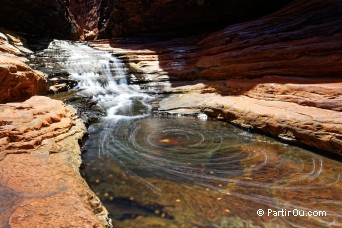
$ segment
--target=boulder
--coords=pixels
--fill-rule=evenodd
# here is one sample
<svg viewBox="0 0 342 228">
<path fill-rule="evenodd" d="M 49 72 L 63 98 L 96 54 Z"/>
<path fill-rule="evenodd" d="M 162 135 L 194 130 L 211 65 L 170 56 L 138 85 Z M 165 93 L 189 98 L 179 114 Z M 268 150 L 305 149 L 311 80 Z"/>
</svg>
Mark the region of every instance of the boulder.
<svg viewBox="0 0 342 228">
<path fill-rule="evenodd" d="M 24 100 L 34 95 L 38 94 L 42 94 L 46 93 L 46 83 L 44 74 L 38 71 L 34 70 L 25 63 L 29 61 L 23 57 L 25 54 L 29 54 L 32 52 L 25 47 L 24 40 L 20 37 L 7 30 L 1 28 L 0 33 L 0 103 L 12 101 L 17 101 Z"/>
</svg>

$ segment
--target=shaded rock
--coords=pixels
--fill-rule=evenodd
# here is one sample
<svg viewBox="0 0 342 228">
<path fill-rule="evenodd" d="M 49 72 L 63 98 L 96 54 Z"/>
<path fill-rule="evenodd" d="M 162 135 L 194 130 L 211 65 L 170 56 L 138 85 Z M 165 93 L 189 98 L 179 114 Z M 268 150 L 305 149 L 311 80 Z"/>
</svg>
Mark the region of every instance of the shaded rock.
<svg viewBox="0 0 342 228">
<path fill-rule="evenodd" d="M 176 113 L 196 113 L 202 111 L 222 119 L 227 119 L 241 126 L 254 129 L 292 141 L 295 141 L 321 149 L 341 154 L 341 81 L 342 59 L 340 54 L 342 33 L 341 27 L 342 17 L 342 2 L 337 0 L 324 1 L 320 0 L 295 0 L 278 11 L 258 19 L 232 25 L 209 35 L 205 34 L 191 37 L 146 42 L 138 39 L 117 39 L 97 41 L 90 43 L 94 47 L 105 50 L 113 50 L 127 65 L 134 76 L 135 82 L 150 83 L 156 82 L 164 86 L 158 93 L 186 93 L 172 96 L 170 100 L 162 101 L 160 110 Z"/>
<path fill-rule="evenodd" d="M 102 4 L 103 0 L 70 0 L 67 4 L 67 9 L 71 23 L 73 24 L 73 28 L 77 31 L 77 35 L 76 39 L 85 40 L 93 40 L 98 37 L 100 20 L 104 18 L 101 17 L 101 12 Z"/>
<path fill-rule="evenodd" d="M 199 79 L 218 80 L 244 78 L 251 79 L 271 76 L 333 78 L 341 78 L 342 60 L 340 55 L 342 32 L 340 25 L 342 21 L 342 3 L 337 0 L 326 1 L 318 0 L 311 1 L 301 0 L 295 0 L 291 4 L 272 14 L 259 19 L 236 24 L 214 33 L 207 35 L 161 41 L 127 40 L 117 39 L 94 42 L 92 45 L 99 48 L 116 51 L 127 62 L 133 62 L 131 69 L 137 77 L 146 78 L 148 74 L 153 78 L 168 78 L 172 80 L 195 80 Z"/>
<path fill-rule="evenodd" d="M 8 0 L 1 1 L 0 16 L 0 26 L 4 27 L 11 30 L 23 33 L 28 33 L 34 35 L 46 36 L 51 35 L 55 36 L 60 38 L 69 36 L 70 33 L 72 33 L 72 28 L 68 18 L 66 6 L 66 1 L 46 0 L 48 1 L 30 0 L 19 0 L 15 2 Z"/>
<path fill-rule="evenodd" d="M 256 20 L 230 26 L 223 30 L 210 35 L 199 43 L 203 48 L 199 58 L 196 62 L 196 68 L 200 70 L 199 76 L 210 79 L 226 78 L 256 78 L 269 75 L 303 77 L 316 77 L 321 78 L 340 77 L 342 59 L 338 52 L 342 48 L 340 40 L 342 36 L 341 24 L 342 20 L 342 5 L 341 1 L 335 0 L 328 1 L 316 0 L 311 1 L 301 0 L 295 0 L 286 7 L 268 16 Z"/>
<path fill-rule="evenodd" d="M 177 37 L 220 28 L 238 22 L 254 19 L 272 12 L 290 1 L 286 0 L 277 1 L 271 4 L 267 1 L 263 0 L 252 1 L 242 0 L 238 1 L 232 0 L 228 1 L 222 0 L 205 0 L 201 1 L 195 0 L 189 0 L 185 1 L 181 0 L 158 0 L 146 1 L 142 0 L 126 1 L 111 1 L 105 0 L 101 2 L 100 8 L 102 8 L 100 26 L 100 32 L 101 38 L 113 38 L 119 35 L 136 34 L 140 35 L 147 32 L 156 32 L 162 36 L 170 36 Z"/>
<path fill-rule="evenodd" d="M 0 136 L 1 140 L 0 149 L 0 184 L 15 192 L 18 199 L 10 207 L 6 207 L 0 218 L 0 224 L 8 224 L 12 227 L 32 227 L 38 225 L 42 227 L 61 226 L 70 227 L 102 227 L 107 225 L 107 213 L 97 198 L 79 174 L 79 168 L 81 163 L 79 143 L 85 129 L 83 123 L 77 118 L 75 109 L 65 106 L 62 102 L 43 97 L 36 96 L 22 103 L 11 103 L 0 105 Z M 6 198 L 1 198 L 2 203 L 11 200 Z"/>
<path fill-rule="evenodd" d="M 104 38 L 110 38 L 132 33 L 139 34 L 143 32 L 163 32 L 162 36 L 189 34 L 189 31 L 193 32 L 204 31 L 211 29 L 221 28 L 229 24 L 253 19 L 267 14 L 290 2 L 290 0 L 280 0 L 275 3 L 270 4 L 265 0 L 250 1 L 246 0 L 235 1 L 211 0 L 200 1 L 196 0 L 170 0 L 166 1 L 160 0 L 146 1 L 142 0 L 126 1 L 96 0 L 75 0 L 65 1 L 49 0 L 45 1 L 33 0 L 19 0 L 15 2 L 8 0 L 3 0 L 1 4 L 0 13 L 0 26 L 16 31 L 24 32 L 36 36 L 41 36 L 59 38 L 71 38 L 79 40 L 92 40 L 99 37 Z"/>
</svg>

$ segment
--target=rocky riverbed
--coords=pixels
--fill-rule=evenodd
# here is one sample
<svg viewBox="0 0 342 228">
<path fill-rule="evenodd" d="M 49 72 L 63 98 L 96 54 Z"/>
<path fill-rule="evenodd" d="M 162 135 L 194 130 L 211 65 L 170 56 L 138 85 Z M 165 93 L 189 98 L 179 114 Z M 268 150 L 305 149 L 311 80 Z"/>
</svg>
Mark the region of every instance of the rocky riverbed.
<svg viewBox="0 0 342 228">
<path fill-rule="evenodd" d="M 267 226 L 308 225 L 307 220 L 288 219 L 276 221 L 249 218 L 255 211 L 254 206 L 279 208 L 286 205 L 327 210 L 330 216 L 310 220 L 312 225 L 323 226 L 341 225 L 340 162 L 342 151 L 341 17 L 342 1 L 305 0 L 281 1 L 272 6 L 262 0 L 247 4 L 248 1 L 178 1 L 122 1 L 114 2 L 106 0 L 76 1 L 47 1 L 40 5 L 37 0 L 13 2 L 5 0 L 1 5 L 0 24 L 16 31 L 0 28 L 0 227 L 7 227 L 91 227 L 110 227 L 107 210 L 103 207 L 98 197 L 107 204 L 116 226 L 197 226 L 206 225 Z M 198 157 L 188 149 L 205 134 L 210 138 L 218 133 L 214 129 L 220 129 L 224 143 L 215 138 L 208 143 L 215 146 L 219 142 L 228 148 L 232 136 L 225 132 L 226 128 L 240 136 L 229 154 L 224 148 L 203 153 L 205 164 L 196 164 Z M 207 116 L 231 123 L 252 132 L 261 132 L 285 142 L 310 148 L 318 154 L 276 142 L 215 121 L 199 122 Z M 80 116 L 89 126 L 90 138 L 85 145 L 87 166 L 84 171 L 92 191 L 80 174 L 81 154 L 79 144 L 86 130 Z M 158 115 L 162 113 L 198 116 L 200 120 L 188 119 L 192 126 L 184 131 L 185 121 Z M 93 40 L 88 43 L 65 41 L 51 41 L 55 39 Z M 28 48 L 24 39 L 16 33 L 26 36 L 35 53 Z M 53 44 L 57 44 L 46 57 L 44 50 Z M 129 137 L 142 130 L 146 131 L 134 138 Z M 58 101 L 44 96 L 49 92 Z M 235 167 L 233 176 L 228 165 Z M 67 51 L 61 55 L 59 51 L 65 47 Z M 127 147 L 134 157 L 123 149 Z M 183 158 L 182 152 L 191 154 Z M 188 161 L 193 156 L 194 164 Z M 216 171 L 226 176 L 217 176 Z M 137 183 L 146 183 L 132 188 Z M 323 156 L 334 157 L 334 161 Z M 243 212 L 238 211 L 243 204 Z"/>
<path fill-rule="evenodd" d="M 52 223 L 57 227 L 102 227 L 108 225 L 107 212 L 97 197 L 90 189 L 80 174 L 81 158 L 79 143 L 86 130 L 84 124 L 78 117 L 75 109 L 56 100 L 41 96 L 34 96 L 23 102 L 0 104 L 0 227 L 49 227 Z M 39 93 L 44 93 L 47 88 L 43 73 L 34 70 L 27 65 L 28 60 L 22 56 L 26 53 L 31 53 L 28 49 L 24 48 L 19 37 L 6 31 L 0 34 L 2 38 L 0 45 L 1 55 L 0 54 L 1 101 L 22 101 L 26 98 Z"/>
</svg>

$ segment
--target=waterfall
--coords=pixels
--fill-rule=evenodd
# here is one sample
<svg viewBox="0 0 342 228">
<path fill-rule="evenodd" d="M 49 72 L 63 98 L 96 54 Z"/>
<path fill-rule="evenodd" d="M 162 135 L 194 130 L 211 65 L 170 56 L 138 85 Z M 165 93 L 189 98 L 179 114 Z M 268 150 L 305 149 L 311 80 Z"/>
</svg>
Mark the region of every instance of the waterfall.
<svg viewBox="0 0 342 228">
<path fill-rule="evenodd" d="M 48 45 L 50 50 L 59 50 L 64 59 L 57 64 L 70 74 L 69 78 L 78 81 L 78 85 L 73 89 L 77 91 L 79 96 L 86 97 L 90 99 L 106 111 L 106 119 L 136 118 L 140 118 L 151 114 L 151 107 L 149 103 L 153 97 L 141 92 L 138 85 L 129 85 L 127 81 L 128 72 L 123 62 L 112 54 L 108 52 L 93 49 L 83 43 L 55 40 Z"/>
<path fill-rule="evenodd" d="M 118 228 L 137 224 L 135 219 L 126 219 L 139 215 L 145 223 L 150 217 L 161 216 L 169 222 L 174 221 L 177 227 L 184 222 L 181 217 L 185 214 L 192 215 L 189 224 L 203 218 L 203 224 L 213 224 L 217 221 L 225 221 L 231 209 L 237 219 L 247 219 L 258 224 L 257 210 L 261 208 L 269 208 L 273 210 L 294 209 L 303 211 L 314 210 L 326 210 L 330 218 L 310 218 L 312 224 L 330 225 L 330 221 L 335 221 L 338 226 L 342 217 L 338 210 L 341 206 L 341 199 L 337 197 L 340 190 L 341 166 L 330 160 L 302 149 L 277 142 L 272 139 L 245 131 L 220 121 L 206 120 L 206 115 L 200 114 L 198 118 L 155 115 L 151 115 L 151 96 L 143 93 L 138 85 L 130 85 L 127 78 L 129 73 L 122 61 L 110 52 L 93 49 L 84 43 L 64 41 L 53 41 L 46 50 L 35 54 L 35 69 L 40 69 L 56 79 L 58 83 L 70 80 L 78 84 L 65 94 L 55 94 L 58 99 L 65 99 L 76 107 L 82 109 L 86 106 L 87 112 L 82 117 L 91 118 L 90 114 L 94 113 L 96 121 L 89 121 L 88 133 L 89 137 L 84 146 L 85 172 L 89 184 L 98 195 L 112 214 L 116 216 L 113 220 Z M 273 223 L 298 225 L 307 224 L 307 219 L 289 216 Z M 203 212 L 216 210 L 226 214 L 217 213 L 216 217 L 202 215 Z M 102 119 L 98 119 L 104 109 L 106 115 Z M 254 219 L 249 216 L 252 212 L 256 215 Z M 86 102 L 90 102 L 94 106 L 88 107 Z M 326 195 L 327 191 L 332 192 L 331 197 Z M 163 207 L 173 209 L 164 211 Z M 98 107 L 102 107 L 100 111 L 94 109 Z M 242 214 L 239 207 L 244 207 Z M 307 199 L 313 199 L 317 204 Z"/>
</svg>

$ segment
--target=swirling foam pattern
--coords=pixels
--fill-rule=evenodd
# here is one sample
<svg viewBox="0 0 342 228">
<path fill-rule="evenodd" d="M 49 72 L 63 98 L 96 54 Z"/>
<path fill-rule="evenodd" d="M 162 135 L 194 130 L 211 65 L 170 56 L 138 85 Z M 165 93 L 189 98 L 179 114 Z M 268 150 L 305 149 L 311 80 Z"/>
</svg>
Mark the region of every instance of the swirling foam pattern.
<svg viewBox="0 0 342 228">
<path fill-rule="evenodd" d="M 106 130 L 102 132 L 101 141 L 101 153 L 119 162 L 122 167 L 158 193 L 158 188 L 144 180 L 148 177 L 157 177 L 180 183 L 194 184 L 223 193 L 228 193 L 243 199 L 269 205 L 274 205 L 275 200 L 266 194 L 254 194 L 249 189 L 259 189 L 271 192 L 283 193 L 297 191 L 322 191 L 330 185 L 340 184 L 340 166 L 337 172 L 329 173 L 324 168 L 323 158 L 319 156 L 294 147 L 290 148 L 286 145 L 267 138 L 246 132 L 232 126 L 216 121 L 200 121 L 195 118 L 156 118 L 152 117 L 133 121 L 122 120 L 108 124 Z M 308 209 L 304 202 L 292 202 L 280 198 L 276 200 L 277 204 L 300 209 Z M 245 191 L 231 192 L 220 185 L 225 186 L 232 182 L 241 189 L 247 189 L 252 194 L 241 194 Z M 341 218 L 342 213 L 330 212 Z M 341 205 L 341 201 L 337 200 L 334 204 Z"/>
<path fill-rule="evenodd" d="M 259 208 L 311 210 L 327 210 L 327 217 L 300 218 L 296 217 L 270 218 L 271 223 L 275 220 L 276 225 L 312 227 L 331 226 L 342 227 L 341 163 L 337 162 L 298 148 L 286 145 L 265 137 L 247 132 L 222 122 L 195 118 L 179 117 L 175 118 L 157 117 L 150 117 L 152 108 L 150 104 L 152 97 L 140 91 L 139 86 L 127 84 L 127 72 L 122 61 L 109 53 L 92 49 L 84 44 L 61 41 L 53 41 L 49 49 L 57 64 L 70 73 L 70 77 L 79 82 L 75 89 L 79 96 L 86 97 L 106 111 L 106 118 L 90 127 L 90 138 L 87 142 L 88 148 L 95 152 L 100 151 L 100 157 L 88 154 L 86 171 L 90 185 L 100 196 L 113 215 L 122 214 L 121 218 L 115 222 L 116 227 L 156 227 L 136 223 L 135 216 L 149 217 L 151 212 L 165 210 L 165 213 L 155 213 L 163 217 L 175 220 L 172 226 L 166 222 L 164 227 L 240 227 L 241 225 L 232 225 L 228 217 L 240 218 L 251 223 L 263 226 L 268 221 L 265 217 L 260 220 L 255 213 Z M 119 222 L 127 218 L 127 201 L 132 202 L 132 225 Z M 124 205 L 113 205 L 121 199 Z M 176 206 L 174 197 L 183 198 L 178 200 Z M 61 56 L 53 54 L 57 51 Z"/>
</svg>

